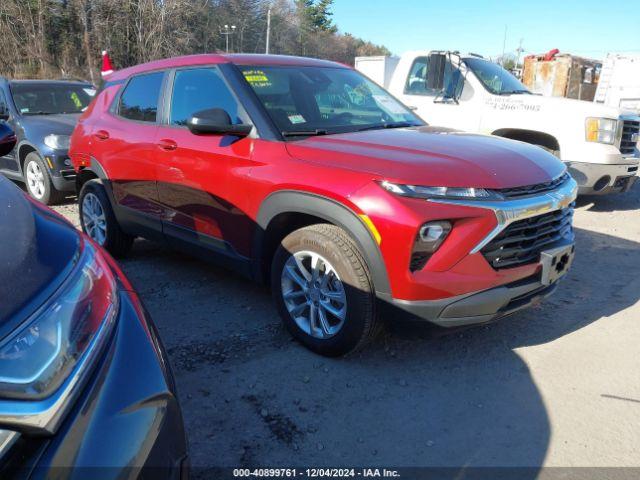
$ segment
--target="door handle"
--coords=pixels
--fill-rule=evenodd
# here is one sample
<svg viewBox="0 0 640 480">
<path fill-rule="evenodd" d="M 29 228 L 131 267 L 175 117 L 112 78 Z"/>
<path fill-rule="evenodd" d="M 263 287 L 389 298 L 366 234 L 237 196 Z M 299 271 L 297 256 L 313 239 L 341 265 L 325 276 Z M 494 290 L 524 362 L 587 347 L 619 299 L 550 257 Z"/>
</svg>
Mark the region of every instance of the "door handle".
<svg viewBox="0 0 640 480">
<path fill-rule="evenodd" d="M 176 142 L 172 140 L 168 139 L 163 139 L 159 141 L 158 146 L 162 149 L 166 151 L 172 151 L 176 150 L 178 146 Z"/>
<path fill-rule="evenodd" d="M 94 137 L 98 139 L 99 140 L 106 140 L 110 138 L 109 133 L 105 130 L 99 130 L 94 133 Z"/>
</svg>

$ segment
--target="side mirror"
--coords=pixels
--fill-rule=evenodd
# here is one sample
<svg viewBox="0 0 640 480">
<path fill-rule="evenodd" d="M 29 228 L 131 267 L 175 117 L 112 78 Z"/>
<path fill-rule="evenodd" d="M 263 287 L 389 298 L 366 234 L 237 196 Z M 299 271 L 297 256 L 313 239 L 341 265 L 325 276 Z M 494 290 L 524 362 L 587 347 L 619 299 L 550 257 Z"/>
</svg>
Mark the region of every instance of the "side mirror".
<svg viewBox="0 0 640 480">
<path fill-rule="evenodd" d="M 446 55 L 441 53 L 434 53 L 429 55 L 429 58 L 427 72 L 426 85 L 428 89 L 438 91 L 443 89 L 444 85 L 444 79 L 446 60 L 447 62 Z"/>
<path fill-rule="evenodd" d="M 7 121 L 9 118 L 9 111 L 6 106 L 7 105 L 0 105 L 0 120 L 5 121 Z"/>
<path fill-rule="evenodd" d="M 8 154 L 12 151 L 15 146 L 17 140 L 15 135 L 12 129 L 8 125 L 4 124 L 0 124 L 0 157 Z"/>
<path fill-rule="evenodd" d="M 195 112 L 187 122 L 187 125 L 190 131 L 197 135 L 232 135 L 242 137 L 248 136 L 252 129 L 252 125 L 246 124 L 233 124 L 229 115 L 225 110 L 217 108 Z"/>
</svg>

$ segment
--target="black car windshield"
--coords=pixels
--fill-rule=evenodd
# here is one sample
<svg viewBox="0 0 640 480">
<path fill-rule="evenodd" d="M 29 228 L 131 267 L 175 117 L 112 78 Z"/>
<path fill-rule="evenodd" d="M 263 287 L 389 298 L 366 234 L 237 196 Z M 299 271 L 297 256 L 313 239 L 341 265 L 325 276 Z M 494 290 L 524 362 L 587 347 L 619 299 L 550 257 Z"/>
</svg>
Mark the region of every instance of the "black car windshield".
<svg viewBox="0 0 640 480">
<path fill-rule="evenodd" d="M 487 90 L 494 94 L 499 95 L 530 93 L 528 89 L 513 75 L 499 65 L 479 58 L 466 58 L 464 62 L 482 83 Z"/>
<path fill-rule="evenodd" d="M 256 93 L 272 120 L 286 138 L 300 138 L 309 135 L 320 135 L 350 132 L 362 130 L 424 125 L 419 118 L 380 87 L 357 72 L 346 68 L 298 66 L 294 67 L 270 66 L 259 67 L 253 66 L 241 66 L 244 77 Z"/>
<path fill-rule="evenodd" d="M 95 94 L 95 89 L 90 85 L 63 83 L 25 82 L 13 82 L 11 86 L 12 96 L 17 109 L 22 115 L 39 115 L 62 114 L 81 113 L 87 108 Z"/>
</svg>

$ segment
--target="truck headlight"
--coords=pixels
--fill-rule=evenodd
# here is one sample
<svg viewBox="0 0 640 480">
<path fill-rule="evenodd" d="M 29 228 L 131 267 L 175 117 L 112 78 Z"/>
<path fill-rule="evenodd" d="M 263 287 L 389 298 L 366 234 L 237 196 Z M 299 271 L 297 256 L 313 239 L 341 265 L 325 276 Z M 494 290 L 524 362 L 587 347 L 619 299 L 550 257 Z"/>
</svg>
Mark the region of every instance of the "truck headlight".
<svg viewBox="0 0 640 480">
<path fill-rule="evenodd" d="M 590 117 L 586 119 L 586 140 L 590 142 L 595 142 L 607 144 L 614 144 L 616 141 L 618 129 L 618 120 L 616 119 Z"/>
<path fill-rule="evenodd" d="M 379 184 L 388 191 L 402 196 L 426 199 L 434 198 L 441 199 L 467 199 L 490 200 L 503 200 L 502 196 L 496 192 L 484 188 L 460 187 L 438 187 L 410 185 L 393 183 L 388 181 L 383 181 Z"/>
<path fill-rule="evenodd" d="M 0 343 L 0 424 L 23 425 L 49 430 L 51 418 L 59 418 L 73 396 L 71 392 L 77 390 L 93 363 L 115 321 L 119 305 L 119 299 L 116 280 L 105 259 L 89 242 L 85 242 L 78 263 L 65 282 L 34 315 L 12 334 Z M 37 417 L 46 417 L 46 421 Z"/>
<path fill-rule="evenodd" d="M 60 135 L 52 134 L 44 137 L 44 143 L 49 147 L 56 150 L 67 150 L 70 145 L 70 136 L 66 135 Z"/>
</svg>

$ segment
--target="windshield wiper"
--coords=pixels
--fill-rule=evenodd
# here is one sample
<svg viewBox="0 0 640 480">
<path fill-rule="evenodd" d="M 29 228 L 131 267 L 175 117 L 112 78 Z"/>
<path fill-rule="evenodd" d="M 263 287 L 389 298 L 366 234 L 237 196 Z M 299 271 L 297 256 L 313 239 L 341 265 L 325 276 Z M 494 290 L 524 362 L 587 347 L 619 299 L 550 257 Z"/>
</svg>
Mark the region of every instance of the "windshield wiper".
<svg viewBox="0 0 640 480">
<path fill-rule="evenodd" d="M 36 111 L 34 112 L 24 112 L 23 115 L 54 115 L 54 113 L 52 112 L 40 111 Z"/>
<path fill-rule="evenodd" d="M 403 128 L 409 127 L 420 126 L 410 122 L 396 122 L 394 123 L 388 123 L 376 125 L 369 126 L 361 128 L 356 131 L 363 131 L 380 129 Z"/>
<path fill-rule="evenodd" d="M 316 130 L 302 131 L 281 131 L 283 137 L 309 136 L 320 136 L 328 134 L 327 130 L 321 129 L 314 129 Z"/>
</svg>

